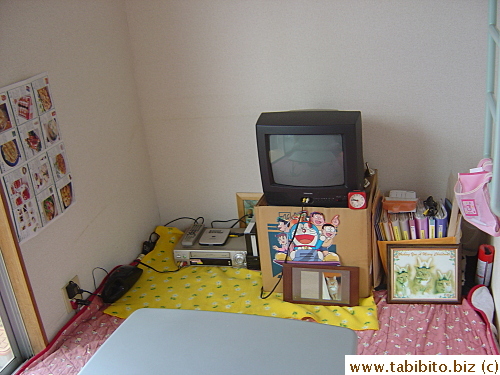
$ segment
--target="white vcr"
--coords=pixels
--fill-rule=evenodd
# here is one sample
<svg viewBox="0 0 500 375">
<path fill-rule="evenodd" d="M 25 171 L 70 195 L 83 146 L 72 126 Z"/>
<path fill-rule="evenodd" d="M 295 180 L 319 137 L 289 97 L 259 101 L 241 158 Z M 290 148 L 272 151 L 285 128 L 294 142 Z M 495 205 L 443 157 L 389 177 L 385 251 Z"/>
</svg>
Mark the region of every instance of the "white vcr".
<svg viewBox="0 0 500 375">
<path fill-rule="evenodd" d="M 224 245 L 200 245 L 197 240 L 193 246 L 183 246 L 180 240 L 174 248 L 174 260 L 177 262 L 185 262 L 189 265 L 220 266 L 246 267 L 247 263 L 247 246 L 244 234 L 244 228 L 231 228 L 231 233 Z M 206 228 L 206 230 L 211 228 Z"/>
</svg>

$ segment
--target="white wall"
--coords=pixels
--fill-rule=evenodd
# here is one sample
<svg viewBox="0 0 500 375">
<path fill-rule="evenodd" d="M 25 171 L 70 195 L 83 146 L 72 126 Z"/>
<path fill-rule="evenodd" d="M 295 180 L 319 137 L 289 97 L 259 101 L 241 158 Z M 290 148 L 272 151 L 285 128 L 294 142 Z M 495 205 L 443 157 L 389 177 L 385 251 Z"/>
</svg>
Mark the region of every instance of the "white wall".
<svg viewBox="0 0 500 375">
<path fill-rule="evenodd" d="M 25 79 L 42 72 L 48 72 L 61 130 L 74 180 L 77 202 L 65 215 L 22 246 L 22 253 L 47 335 L 51 338 L 68 318 L 60 289 L 74 276 L 79 275 L 83 289 L 93 290 L 92 269 L 99 266 L 109 270 L 116 265 L 131 261 L 141 250 L 141 244 L 160 221 L 152 184 L 152 174 L 136 94 L 125 10 L 122 0 L 93 1 L 61 0 L 28 1 L 22 0 L 0 0 L 0 87 Z M 96 270 L 97 283 L 103 278 L 104 272 Z"/>
<path fill-rule="evenodd" d="M 184 215 L 203 215 L 211 220 L 236 218 L 235 193 L 239 191 L 261 192 L 254 131 L 260 112 L 309 108 L 330 108 L 362 111 L 365 160 L 378 169 L 382 189 L 414 189 L 421 197 L 445 195 L 449 176 L 476 165 L 482 154 L 482 137 L 485 89 L 487 1 L 451 0 L 388 1 L 372 0 L 239 0 L 144 1 L 126 0 L 141 107 L 155 175 L 155 184 L 162 221 Z"/>
</svg>

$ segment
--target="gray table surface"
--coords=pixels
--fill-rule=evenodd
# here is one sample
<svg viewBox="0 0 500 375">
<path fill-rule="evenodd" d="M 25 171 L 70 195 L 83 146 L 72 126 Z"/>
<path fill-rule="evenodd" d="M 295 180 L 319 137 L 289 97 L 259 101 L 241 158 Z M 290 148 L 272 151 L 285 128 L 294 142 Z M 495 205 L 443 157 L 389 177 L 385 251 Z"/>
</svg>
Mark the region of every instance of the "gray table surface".
<svg viewBox="0 0 500 375">
<path fill-rule="evenodd" d="M 97 351 L 80 372 L 80 375 L 118 374 L 122 375 L 191 374 L 274 374 L 344 374 L 344 355 L 357 353 L 357 335 L 350 329 L 311 322 L 233 313 L 187 310 L 157 309 L 144 308 L 134 312 L 116 330 Z"/>
</svg>

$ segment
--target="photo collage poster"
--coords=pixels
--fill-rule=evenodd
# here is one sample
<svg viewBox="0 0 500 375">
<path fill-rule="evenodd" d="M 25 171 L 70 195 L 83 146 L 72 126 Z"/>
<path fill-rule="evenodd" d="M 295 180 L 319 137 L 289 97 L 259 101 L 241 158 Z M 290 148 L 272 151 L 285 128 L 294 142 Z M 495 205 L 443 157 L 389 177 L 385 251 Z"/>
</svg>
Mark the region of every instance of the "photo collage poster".
<svg viewBox="0 0 500 375">
<path fill-rule="evenodd" d="M 11 217 L 16 229 L 18 239 L 20 243 L 34 236 L 60 216 L 75 202 L 74 188 L 68 161 L 61 135 L 59 123 L 50 88 L 48 75 L 44 73 L 0 89 L 0 173 L 2 185 L 9 205 Z"/>
</svg>

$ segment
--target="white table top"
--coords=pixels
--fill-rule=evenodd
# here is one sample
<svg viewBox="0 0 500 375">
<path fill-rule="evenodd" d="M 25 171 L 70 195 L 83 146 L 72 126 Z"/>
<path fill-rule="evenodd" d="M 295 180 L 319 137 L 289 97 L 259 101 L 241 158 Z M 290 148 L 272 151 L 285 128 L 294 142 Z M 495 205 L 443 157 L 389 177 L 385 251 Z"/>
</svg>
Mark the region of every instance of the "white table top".
<svg viewBox="0 0 500 375">
<path fill-rule="evenodd" d="M 344 355 L 357 353 L 357 335 L 350 329 L 311 322 L 251 315 L 219 312 L 144 308 L 136 311 L 111 335 L 84 367 L 79 374 L 83 375 L 118 374 L 122 375 L 205 374 L 250 374 L 254 375 L 271 374 L 344 374 Z"/>
</svg>

